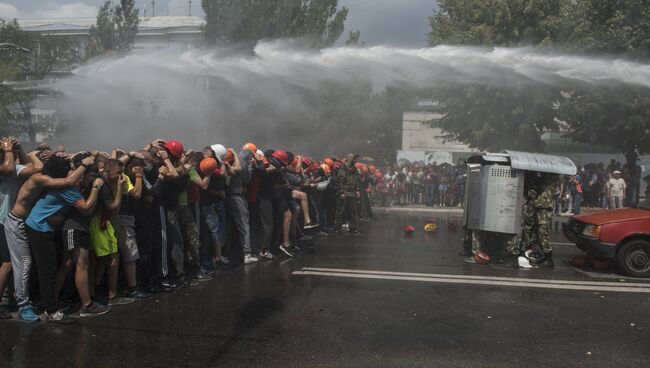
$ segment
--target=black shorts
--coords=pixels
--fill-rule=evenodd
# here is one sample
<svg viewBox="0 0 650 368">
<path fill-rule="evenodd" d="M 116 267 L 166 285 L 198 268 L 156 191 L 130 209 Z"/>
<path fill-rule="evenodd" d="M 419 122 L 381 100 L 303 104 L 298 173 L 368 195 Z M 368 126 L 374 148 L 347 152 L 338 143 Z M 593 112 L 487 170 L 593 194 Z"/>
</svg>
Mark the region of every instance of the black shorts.
<svg viewBox="0 0 650 368">
<path fill-rule="evenodd" d="M 0 226 L 0 260 L 2 263 L 6 263 L 11 262 L 11 258 L 5 234 L 4 227 L 1 223 Z"/>
<path fill-rule="evenodd" d="M 75 248 L 80 248 L 88 250 L 91 242 L 89 234 L 87 231 L 72 229 L 62 230 L 62 236 L 63 246 L 65 251 L 71 251 Z"/>
</svg>

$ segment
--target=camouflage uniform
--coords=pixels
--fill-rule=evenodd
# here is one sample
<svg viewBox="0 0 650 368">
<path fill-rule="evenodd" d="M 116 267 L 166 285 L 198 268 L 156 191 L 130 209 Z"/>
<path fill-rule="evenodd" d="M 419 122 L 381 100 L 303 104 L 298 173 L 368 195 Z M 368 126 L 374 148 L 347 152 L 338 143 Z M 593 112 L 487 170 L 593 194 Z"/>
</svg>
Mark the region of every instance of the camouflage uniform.
<svg viewBox="0 0 650 368">
<path fill-rule="evenodd" d="M 536 211 L 534 207 L 533 203 L 537 197 L 537 191 L 533 189 L 529 189 L 526 195 L 526 199 L 523 206 L 523 212 L 522 229 L 521 236 L 524 247 L 530 246 L 537 243 L 536 220 Z"/>
<path fill-rule="evenodd" d="M 337 174 L 335 178 L 337 190 L 337 204 L 335 216 L 335 228 L 339 231 L 346 220 L 349 224 L 350 230 L 356 230 L 357 195 L 358 190 L 358 174 L 354 165 L 354 161 L 349 159 L 337 172 Z M 342 194 L 344 198 L 340 198 Z"/>
<path fill-rule="evenodd" d="M 555 200 L 555 182 L 549 177 L 542 183 L 539 194 L 532 204 L 535 213 L 536 233 L 537 242 L 544 253 L 549 253 L 552 251 L 552 247 L 550 243 L 550 239 L 552 230 L 552 217 Z"/>
</svg>

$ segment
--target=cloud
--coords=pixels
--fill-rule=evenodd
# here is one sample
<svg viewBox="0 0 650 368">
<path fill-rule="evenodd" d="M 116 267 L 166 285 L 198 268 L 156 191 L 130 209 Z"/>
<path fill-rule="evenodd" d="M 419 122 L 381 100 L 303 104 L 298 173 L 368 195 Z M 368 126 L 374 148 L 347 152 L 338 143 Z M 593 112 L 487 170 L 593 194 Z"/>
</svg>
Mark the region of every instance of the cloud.
<svg viewBox="0 0 650 368">
<path fill-rule="evenodd" d="M 38 18 L 67 18 L 96 17 L 98 9 L 97 7 L 85 4 L 81 2 L 75 2 L 73 3 L 65 4 L 61 5 L 53 3 L 49 3 L 44 9 L 29 13 L 29 17 Z"/>
<path fill-rule="evenodd" d="M 0 2 L 0 18 L 5 19 L 11 19 L 16 17 L 18 12 L 17 8 L 13 5 Z"/>
</svg>

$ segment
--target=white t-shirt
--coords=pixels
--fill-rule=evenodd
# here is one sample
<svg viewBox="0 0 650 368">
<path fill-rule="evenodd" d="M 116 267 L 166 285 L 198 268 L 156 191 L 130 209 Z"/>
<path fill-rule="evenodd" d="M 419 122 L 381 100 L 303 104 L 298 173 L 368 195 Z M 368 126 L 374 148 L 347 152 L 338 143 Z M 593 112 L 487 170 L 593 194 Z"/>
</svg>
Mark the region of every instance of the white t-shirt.
<svg viewBox="0 0 650 368">
<path fill-rule="evenodd" d="M 624 197 L 626 186 L 624 179 L 620 178 L 619 179 L 611 178 L 608 182 L 608 187 L 610 191 L 610 196 L 615 197 Z"/>
</svg>

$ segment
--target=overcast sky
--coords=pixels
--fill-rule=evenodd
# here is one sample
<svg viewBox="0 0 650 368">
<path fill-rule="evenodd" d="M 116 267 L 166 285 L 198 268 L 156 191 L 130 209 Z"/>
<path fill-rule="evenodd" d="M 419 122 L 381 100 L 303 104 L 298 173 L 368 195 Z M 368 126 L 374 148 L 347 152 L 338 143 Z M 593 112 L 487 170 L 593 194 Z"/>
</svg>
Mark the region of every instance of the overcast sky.
<svg viewBox="0 0 650 368">
<path fill-rule="evenodd" d="M 428 31 L 427 17 L 432 14 L 436 1 L 432 0 L 339 0 L 340 5 L 347 6 L 350 10 L 346 24 L 346 30 L 340 43 L 347 39 L 347 32 L 351 30 L 361 30 L 361 39 L 369 45 L 388 44 L 409 47 L 421 47 L 426 45 L 425 35 Z M 95 17 L 98 8 L 104 0 L 0 0 L 0 18 L 54 18 Z M 187 15 L 189 8 L 189 0 L 156 0 L 156 15 Z M 147 15 L 151 15 L 151 0 L 135 0 L 142 14 L 146 4 Z M 192 0 L 192 15 L 203 15 L 200 0 Z"/>
</svg>

